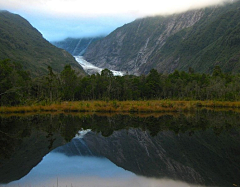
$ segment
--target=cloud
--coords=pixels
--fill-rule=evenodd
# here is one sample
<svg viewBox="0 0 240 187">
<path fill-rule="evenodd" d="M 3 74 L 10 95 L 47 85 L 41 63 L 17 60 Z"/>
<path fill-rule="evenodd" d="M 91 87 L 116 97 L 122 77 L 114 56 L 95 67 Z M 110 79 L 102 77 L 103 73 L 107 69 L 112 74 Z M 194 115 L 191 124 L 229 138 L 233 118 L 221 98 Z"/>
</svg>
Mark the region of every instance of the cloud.
<svg viewBox="0 0 240 187">
<path fill-rule="evenodd" d="M 126 17 L 106 17 L 86 18 L 83 17 L 71 18 L 68 17 L 64 18 L 53 17 L 48 15 L 44 16 L 34 16 L 30 14 L 23 13 L 19 14 L 25 18 L 36 28 L 43 34 L 43 37 L 50 41 L 57 41 L 62 40 L 68 37 L 76 38 L 85 37 L 89 37 L 104 36 L 108 34 L 118 27 L 119 27 L 126 23 L 133 21 L 136 18 Z"/>
<path fill-rule="evenodd" d="M 214 5 L 226 2 L 230 2 L 233 0 L 180 0 L 150 0 L 146 1 L 132 0 L 123 0 L 119 1 L 105 0 L 87 0 L 83 1 L 75 0 L 22 0 L 23 1 L 15 0 L 0 0 L 0 6 L 3 7 L 13 9 L 19 9 L 24 10 L 30 12 L 45 12 L 45 13 L 63 17 L 67 16 L 76 17 L 74 16 L 89 17 L 107 16 L 114 15 L 116 16 L 121 15 L 126 15 L 143 16 L 157 14 L 163 14 L 177 12 L 193 8 L 197 8 L 212 5 Z"/>
<path fill-rule="evenodd" d="M 1 9 L 5 9 L 18 14 L 24 17 L 35 27 L 40 31 L 47 40 L 52 41 L 61 40 L 68 37 L 87 37 L 103 35 L 107 35 L 115 29 L 140 17 L 149 16 L 160 14 L 170 14 L 185 11 L 190 9 L 221 4 L 228 2 L 232 2 L 232 0 L 180 0 L 150 0 L 146 1 L 132 0 L 123 0 L 119 1 L 105 0 L 86 0 L 84 1 L 74 0 L 8 0 L 0 0 L 0 5 Z"/>
</svg>

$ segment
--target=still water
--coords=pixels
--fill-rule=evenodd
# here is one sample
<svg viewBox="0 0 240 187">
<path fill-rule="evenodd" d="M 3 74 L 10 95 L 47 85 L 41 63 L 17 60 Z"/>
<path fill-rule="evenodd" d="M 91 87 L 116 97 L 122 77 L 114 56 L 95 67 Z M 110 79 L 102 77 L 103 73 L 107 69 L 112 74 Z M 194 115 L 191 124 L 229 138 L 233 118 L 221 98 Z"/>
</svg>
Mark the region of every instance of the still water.
<svg viewBox="0 0 240 187">
<path fill-rule="evenodd" d="M 18 186 L 80 187 L 84 186 L 93 187 L 141 186 L 145 187 L 186 186 L 240 186 L 240 115 L 236 112 L 224 112 L 200 111 L 192 114 L 159 114 L 131 115 L 103 114 L 99 115 L 81 114 L 49 114 L 18 116 L 0 116 L 0 186 Z"/>
</svg>

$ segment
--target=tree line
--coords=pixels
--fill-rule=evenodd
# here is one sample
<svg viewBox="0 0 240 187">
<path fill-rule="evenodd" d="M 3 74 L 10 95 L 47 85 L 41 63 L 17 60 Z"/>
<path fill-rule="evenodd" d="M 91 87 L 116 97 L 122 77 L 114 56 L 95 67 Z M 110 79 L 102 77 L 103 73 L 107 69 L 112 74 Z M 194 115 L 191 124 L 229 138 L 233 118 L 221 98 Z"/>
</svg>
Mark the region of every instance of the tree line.
<svg viewBox="0 0 240 187">
<path fill-rule="evenodd" d="M 196 73 L 190 67 L 188 72 L 180 71 L 176 70 L 170 74 L 159 73 L 153 68 L 148 75 L 134 76 L 135 75 L 115 76 L 110 70 L 105 69 L 99 74 L 84 76 L 80 76 L 75 72 L 70 65 L 66 65 L 61 73 L 54 73 L 50 65 L 48 68 L 48 74 L 42 77 L 32 78 L 28 72 L 22 69 L 22 66 L 9 60 L 4 60 L 0 62 L 0 98 L 1 106 L 8 105 L 12 106 L 15 105 L 39 103 L 44 104 L 61 101 L 97 100 L 152 100 L 156 99 L 189 100 L 211 100 L 234 101 L 240 100 L 240 74 L 236 74 L 222 73 L 220 66 L 215 66 L 212 74 Z"/>
</svg>

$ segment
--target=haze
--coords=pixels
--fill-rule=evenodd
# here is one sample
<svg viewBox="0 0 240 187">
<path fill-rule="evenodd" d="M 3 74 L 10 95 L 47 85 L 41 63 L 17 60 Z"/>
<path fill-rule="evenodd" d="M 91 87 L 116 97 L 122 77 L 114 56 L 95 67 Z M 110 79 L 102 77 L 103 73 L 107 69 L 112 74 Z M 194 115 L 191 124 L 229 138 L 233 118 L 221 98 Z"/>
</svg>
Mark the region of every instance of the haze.
<svg viewBox="0 0 240 187">
<path fill-rule="evenodd" d="M 115 29 L 138 18 L 147 16 L 171 14 L 193 9 L 221 4 L 228 2 L 232 2 L 232 0 L 185 0 L 180 1 L 176 0 L 150 0 L 146 1 L 128 0 L 116 1 L 104 0 L 100 1 L 92 0 L 83 1 L 75 0 L 23 0 L 0 0 L 0 6 L 2 10 L 7 10 L 11 12 L 19 14 L 25 18 L 35 27 L 40 31 L 47 40 L 52 41 L 61 40 L 68 37 L 89 37 L 103 35 L 107 35 Z"/>
</svg>

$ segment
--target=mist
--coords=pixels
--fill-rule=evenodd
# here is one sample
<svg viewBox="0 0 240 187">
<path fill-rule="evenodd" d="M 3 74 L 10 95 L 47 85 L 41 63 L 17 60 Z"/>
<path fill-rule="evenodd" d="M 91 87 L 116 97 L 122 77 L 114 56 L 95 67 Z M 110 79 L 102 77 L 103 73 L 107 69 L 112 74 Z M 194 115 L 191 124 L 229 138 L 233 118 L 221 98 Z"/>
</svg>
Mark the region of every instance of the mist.
<svg viewBox="0 0 240 187">
<path fill-rule="evenodd" d="M 101 1 L 91 0 L 85 1 L 71 0 L 65 1 L 67 0 L 26 0 L 22 1 L 16 0 L 0 0 L 0 6 L 2 10 L 7 10 L 11 12 L 19 14 L 25 18 L 37 29 L 42 33 L 43 37 L 49 41 L 57 41 L 62 40 L 68 37 L 76 38 L 100 36 L 107 35 L 118 27 L 133 21 L 138 18 L 149 16 L 162 15 L 166 15 L 183 12 L 189 10 L 211 6 L 222 5 L 236 1 L 234 0 L 181 0 L 183 1 L 175 0 L 156 0 L 140 1 L 134 0 L 130 1 L 126 0 L 118 1 L 103 0 Z"/>
<path fill-rule="evenodd" d="M 155 14 L 170 14 L 184 11 L 192 9 L 206 7 L 208 6 L 221 5 L 228 2 L 232 2 L 236 0 L 181 0 L 183 1 L 175 0 L 157 0 L 139 1 L 135 0 L 129 1 L 128 0 L 116 1 L 105 0 L 99 1 L 93 0 L 83 1 L 71 0 L 67 1 L 63 0 L 37 0 L 33 1 L 29 0 L 22 1 L 16 0 L 0 0 L 0 7 L 13 10 L 22 10 L 29 13 L 34 14 L 44 13 L 50 15 L 53 17 L 64 18 L 68 17 L 75 18 L 92 18 L 113 16 L 116 17 L 132 16 L 136 17 L 143 16 L 147 16 Z"/>
</svg>

